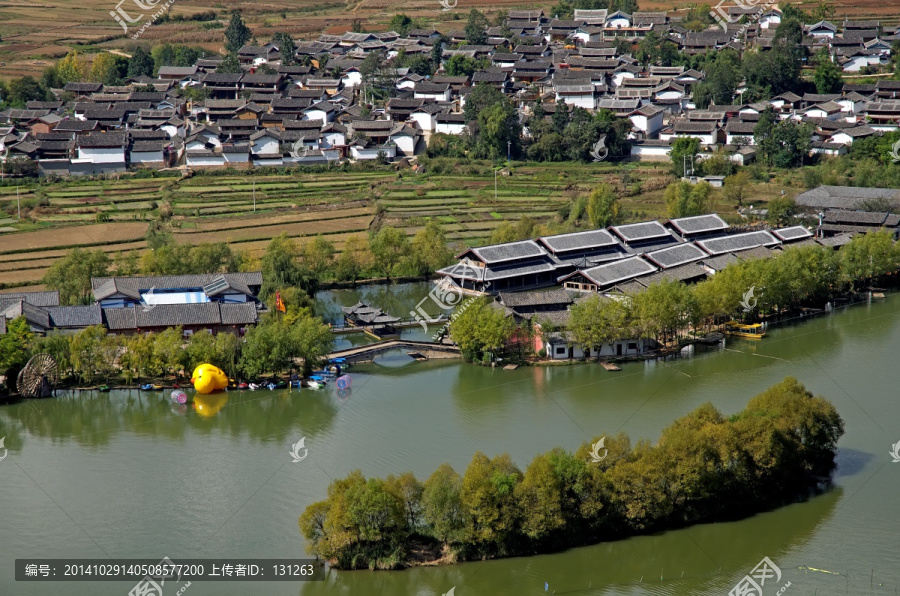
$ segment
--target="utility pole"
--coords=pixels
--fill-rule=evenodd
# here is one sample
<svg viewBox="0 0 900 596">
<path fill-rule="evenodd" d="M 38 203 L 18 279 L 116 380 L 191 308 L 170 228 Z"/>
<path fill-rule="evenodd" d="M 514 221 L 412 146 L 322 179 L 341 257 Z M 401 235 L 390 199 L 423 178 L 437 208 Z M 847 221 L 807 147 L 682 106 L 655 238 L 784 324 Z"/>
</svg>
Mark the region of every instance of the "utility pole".
<svg viewBox="0 0 900 596">
<path fill-rule="evenodd" d="M 19 188 L 17 185 L 16 192 L 17 204 L 18 216 L 18 220 L 21 220 L 21 211 L 19 195 Z"/>
<path fill-rule="evenodd" d="M 495 203 L 498 199 L 497 198 L 498 193 L 497 190 L 497 175 L 498 171 L 496 167 L 495 170 Z"/>
<path fill-rule="evenodd" d="M 256 207 L 255 188 L 255 179 L 252 183 L 253 204 L 253 211 L 255 212 L 256 211 Z"/>
<path fill-rule="evenodd" d="M 507 157 L 508 165 L 509 165 L 511 153 L 511 141 L 508 141 L 508 153 Z"/>
</svg>

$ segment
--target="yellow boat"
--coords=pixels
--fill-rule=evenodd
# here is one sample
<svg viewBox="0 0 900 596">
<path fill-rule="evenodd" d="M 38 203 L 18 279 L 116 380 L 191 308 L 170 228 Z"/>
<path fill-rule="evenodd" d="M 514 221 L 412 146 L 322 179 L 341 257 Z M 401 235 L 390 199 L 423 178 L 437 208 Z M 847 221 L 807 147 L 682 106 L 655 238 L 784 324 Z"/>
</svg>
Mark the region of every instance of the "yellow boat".
<svg viewBox="0 0 900 596">
<path fill-rule="evenodd" d="M 763 329 L 763 325 L 759 323 L 747 325 L 739 323 L 736 321 L 731 321 L 725 324 L 725 334 L 727 335 L 751 339 L 762 339 L 766 334 Z"/>
</svg>

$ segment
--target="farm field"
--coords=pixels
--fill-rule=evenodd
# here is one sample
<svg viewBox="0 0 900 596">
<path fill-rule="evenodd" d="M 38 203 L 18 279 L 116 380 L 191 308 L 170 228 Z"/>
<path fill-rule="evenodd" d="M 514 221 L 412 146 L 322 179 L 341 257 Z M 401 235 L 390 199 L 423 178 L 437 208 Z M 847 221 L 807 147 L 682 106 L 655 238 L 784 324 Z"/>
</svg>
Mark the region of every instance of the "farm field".
<svg viewBox="0 0 900 596">
<path fill-rule="evenodd" d="M 0 289 L 38 286 L 48 267 L 74 247 L 102 250 L 114 258 L 121 253 L 147 251 L 146 236 L 149 224 L 164 218 L 179 243 L 223 242 L 258 259 L 271 239 L 283 233 L 300 242 L 319 234 L 326 235 L 340 251 L 348 238 L 384 224 L 401 228 L 411 237 L 430 220 L 438 221 L 455 248 L 486 243 L 496 226 L 528 216 L 540 223 L 558 219 L 575 199 L 585 196 L 601 182 L 616 187 L 626 221 L 665 218 L 664 189 L 672 180 L 667 164 L 538 164 L 514 165 L 509 175 L 494 176 L 490 168 L 457 168 L 466 174 L 414 174 L 408 171 L 294 173 L 250 176 L 197 175 L 184 179 L 169 177 L 57 182 L 19 187 L 24 218 L 17 219 L 15 187 L 0 187 L 0 228 L 12 230 L 0 233 Z M 755 184 L 749 194 L 759 205 L 791 188 L 789 180 Z M 716 191 L 714 208 L 722 214 L 734 213 L 734 205 L 726 203 Z"/>
</svg>

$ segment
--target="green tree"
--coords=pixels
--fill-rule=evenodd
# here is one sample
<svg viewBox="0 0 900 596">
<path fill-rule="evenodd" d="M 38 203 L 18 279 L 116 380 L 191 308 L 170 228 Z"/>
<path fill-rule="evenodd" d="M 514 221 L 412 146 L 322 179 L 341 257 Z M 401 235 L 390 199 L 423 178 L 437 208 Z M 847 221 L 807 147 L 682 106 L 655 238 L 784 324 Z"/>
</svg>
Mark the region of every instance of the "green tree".
<svg viewBox="0 0 900 596">
<path fill-rule="evenodd" d="M 794 199 L 784 196 L 779 196 L 770 200 L 767 205 L 767 219 L 771 225 L 781 227 L 791 225 L 797 207 Z"/>
<path fill-rule="evenodd" d="M 221 273 L 238 271 L 240 262 L 240 255 L 233 252 L 226 242 L 217 242 L 215 243 L 204 243 L 191 247 L 189 251 L 192 273 Z"/>
<path fill-rule="evenodd" d="M 6 376 L 9 371 L 17 369 L 25 364 L 28 359 L 28 348 L 35 337 L 24 315 L 7 321 L 6 333 L 0 336 L 0 374 Z M 16 379 L 8 377 L 6 383 L 8 387 L 12 387 Z"/>
<path fill-rule="evenodd" d="M 476 140 L 476 153 L 481 156 L 493 159 L 499 159 L 506 155 L 517 155 L 520 151 L 521 125 L 519 121 L 517 111 L 512 104 L 504 100 L 504 102 L 493 105 L 482 110 L 478 115 Z"/>
<path fill-rule="evenodd" d="M 498 105 L 508 104 L 509 102 L 505 95 L 496 88 L 485 83 L 478 83 L 474 87 L 466 99 L 464 110 L 466 120 L 470 122 L 477 121 L 481 112 L 493 105 Z"/>
<path fill-rule="evenodd" d="M 93 292 L 91 282 L 91 277 L 101 277 L 107 275 L 111 262 L 107 254 L 100 249 L 92 250 L 86 250 L 75 248 L 66 257 L 53 263 L 41 280 L 49 289 L 58 290 L 60 294 L 60 302 L 67 305 L 84 304 L 90 304 L 93 299 Z"/>
<path fill-rule="evenodd" d="M 631 297 L 633 319 L 642 337 L 655 337 L 663 342 L 677 337 L 680 331 L 696 319 L 695 297 L 685 284 L 669 280 L 651 284 L 647 289 Z"/>
<path fill-rule="evenodd" d="M 461 498 L 462 478 L 449 464 L 445 463 L 440 465 L 424 484 L 422 498 L 423 519 L 430 527 L 435 537 L 443 543 L 450 543 L 459 539 L 461 531 L 464 525 L 463 512 L 464 508 Z"/>
<path fill-rule="evenodd" d="M 103 364 L 103 342 L 107 335 L 106 329 L 101 325 L 92 325 L 78 332 L 73 337 L 71 343 L 71 357 L 74 370 L 85 383 L 92 383 L 99 369 Z"/>
<path fill-rule="evenodd" d="M 445 68 L 446 74 L 449 76 L 471 76 L 478 68 L 478 61 L 463 54 L 456 54 L 447 61 Z"/>
<path fill-rule="evenodd" d="M 823 94 L 829 94 L 839 92 L 843 86 L 842 73 L 841 69 L 832 61 L 830 54 L 824 47 L 816 56 L 816 62 L 817 64 L 814 75 L 814 82 L 818 93 Z"/>
<path fill-rule="evenodd" d="M 332 351 L 334 343 L 334 337 L 329 326 L 323 323 L 321 319 L 306 315 L 299 318 L 292 326 L 290 330 L 290 339 L 293 343 L 291 356 L 303 359 L 303 375 L 308 375 L 323 363 L 328 354 Z"/>
<path fill-rule="evenodd" d="M 371 251 L 374 258 L 374 265 L 379 268 L 386 278 L 390 278 L 396 266 L 407 256 L 409 249 L 409 242 L 403 230 L 391 227 L 386 225 L 372 235 L 369 242 Z"/>
<path fill-rule="evenodd" d="M 266 300 L 275 293 L 276 289 L 291 287 L 298 287 L 310 294 L 317 284 L 315 280 L 311 278 L 308 272 L 300 263 L 300 251 L 294 241 L 289 238 L 285 232 L 270 241 L 261 260 L 261 270 L 263 281 L 259 295 L 260 299 Z"/>
<path fill-rule="evenodd" d="M 225 48 L 229 54 L 234 54 L 248 43 L 253 35 L 251 31 L 245 24 L 239 12 L 235 10 L 232 13 L 229 24 L 225 30 Z"/>
<path fill-rule="evenodd" d="M 389 26 L 390 30 L 394 31 L 400 35 L 400 37 L 405 37 L 409 31 L 414 26 L 412 19 L 405 14 L 397 14 L 392 17 Z"/>
<path fill-rule="evenodd" d="M 695 164 L 700 145 L 700 140 L 696 138 L 679 137 L 674 140 L 671 145 L 670 157 L 675 176 L 680 178 L 687 175 L 685 168 L 690 170 L 691 164 Z"/>
<path fill-rule="evenodd" d="M 34 100 L 42 101 L 46 99 L 47 93 L 39 81 L 27 75 L 20 78 L 11 80 L 8 86 L 8 92 L 7 99 L 10 104 L 24 107 L 27 102 Z"/>
<path fill-rule="evenodd" d="M 449 264 L 453 257 L 447 246 L 447 241 L 443 229 L 434 219 L 430 219 L 422 230 L 417 231 L 411 242 L 408 259 L 411 269 L 418 275 L 427 276 L 439 269 Z"/>
<path fill-rule="evenodd" d="M 321 235 L 317 235 L 313 240 L 305 243 L 300 250 L 300 260 L 303 265 L 317 281 L 321 281 L 327 272 L 330 271 L 334 259 L 335 249 L 334 243 Z"/>
<path fill-rule="evenodd" d="M 595 294 L 575 303 L 571 308 L 568 329 L 576 343 L 584 349 L 599 350 L 605 344 L 612 344 L 615 340 L 627 339 L 631 337 L 628 306 L 622 301 L 608 298 Z"/>
<path fill-rule="evenodd" d="M 179 326 L 169 327 L 162 331 L 155 334 L 153 348 L 153 356 L 155 360 L 155 368 L 166 374 L 171 374 L 177 378 L 183 370 L 189 366 L 188 355 L 184 348 L 183 328 Z"/>
<path fill-rule="evenodd" d="M 133 52 L 128 64 L 127 76 L 130 78 L 136 78 L 142 76 L 152 76 L 154 72 L 154 62 L 152 56 L 145 50 L 143 46 L 138 46 Z"/>
<path fill-rule="evenodd" d="M 341 281 L 350 281 L 355 283 L 364 272 L 372 268 L 373 264 L 373 259 L 372 254 L 369 248 L 368 239 L 361 235 L 357 234 L 349 237 L 345 242 L 343 249 L 335 261 L 335 274 L 337 279 Z"/>
<path fill-rule="evenodd" d="M 470 10 L 465 28 L 465 33 L 466 43 L 472 45 L 483 45 L 487 39 L 487 33 L 488 21 L 484 14 L 476 9 Z"/>
<path fill-rule="evenodd" d="M 670 184 L 665 190 L 664 197 L 669 217 L 684 217 L 704 214 L 710 212 L 710 199 L 711 187 L 706 181 L 701 181 L 696 184 L 683 180 L 679 180 Z"/>
<path fill-rule="evenodd" d="M 522 475 L 507 453 L 489 460 L 482 452 L 477 452 L 467 468 L 462 481 L 461 498 L 464 509 L 464 537 L 477 551 L 486 554 L 507 554 L 515 540 L 520 512 L 514 497 L 517 485 L 521 482 Z"/>
<path fill-rule="evenodd" d="M 620 209 L 618 198 L 614 189 L 607 184 L 601 184 L 590 193 L 587 203 L 586 210 L 588 220 L 591 226 L 595 228 L 603 228 L 617 223 L 619 215 Z"/>
<path fill-rule="evenodd" d="M 504 347 L 511 337 L 514 330 L 513 321 L 500 309 L 492 307 L 490 302 L 484 299 L 477 299 L 466 303 L 467 307 L 456 312 L 450 324 L 450 337 L 460 348 L 464 358 L 470 361 L 488 356 L 490 352 L 495 354 Z"/>
<path fill-rule="evenodd" d="M 191 335 L 187 347 L 186 370 L 193 371 L 199 364 L 208 363 L 222 367 L 218 359 L 218 353 L 216 347 L 216 338 L 212 333 L 207 330 L 199 330 Z"/>
<path fill-rule="evenodd" d="M 233 74 L 238 74 L 242 72 L 242 69 L 239 61 L 235 53 L 228 53 L 219 64 L 214 72 L 220 73 Z"/>
<path fill-rule="evenodd" d="M 747 171 L 742 169 L 734 174 L 725 178 L 724 185 L 724 196 L 726 200 L 735 202 L 738 207 L 743 206 L 743 201 L 746 195 L 746 188 L 751 181 L 750 175 Z"/>
<path fill-rule="evenodd" d="M 283 65 L 296 65 L 296 47 L 289 33 L 283 32 L 275 33 L 273 40 L 278 48 L 281 55 L 281 60 Z"/>
<path fill-rule="evenodd" d="M 60 79 L 63 84 L 70 82 L 78 82 L 86 80 L 89 70 L 88 66 L 82 53 L 76 50 L 70 52 L 56 64 L 57 73 Z"/>
</svg>

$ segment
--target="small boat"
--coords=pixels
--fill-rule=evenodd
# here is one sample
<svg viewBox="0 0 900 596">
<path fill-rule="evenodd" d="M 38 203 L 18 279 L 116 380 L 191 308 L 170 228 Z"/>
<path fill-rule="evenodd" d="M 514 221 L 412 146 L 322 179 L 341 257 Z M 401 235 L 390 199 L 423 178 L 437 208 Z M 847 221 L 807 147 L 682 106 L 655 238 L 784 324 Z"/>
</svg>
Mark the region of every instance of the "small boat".
<svg viewBox="0 0 900 596">
<path fill-rule="evenodd" d="M 244 382 L 242 382 L 237 384 L 237 389 L 241 390 L 245 390 L 249 387 L 248 383 Z"/>
<path fill-rule="evenodd" d="M 311 388 L 321 388 L 325 387 L 327 382 L 325 378 L 319 375 L 311 375 L 307 381 L 307 386 Z"/>
<path fill-rule="evenodd" d="M 303 382 L 299 380 L 294 380 L 290 381 L 289 386 L 292 387 L 299 388 L 303 386 Z"/>
<path fill-rule="evenodd" d="M 154 384 L 145 384 L 140 386 L 140 389 L 146 391 L 158 391 L 163 389 L 162 385 Z"/>
<path fill-rule="evenodd" d="M 99 387 L 96 389 L 100 392 L 110 392 L 111 388 L 107 385 L 103 385 Z"/>
<path fill-rule="evenodd" d="M 261 388 L 261 385 L 254 383 L 249 383 L 248 388 L 250 389 L 249 390 L 253 391 L 257 390 Z"/>
<path fill-rule="evenodd" d="M 759 323 L 748 325 L 739 323 L 735 321 L 726 322 L 724 332 L 726 335 L 758 340 L 766 336 L 763 325 Z"/>
<path fill-rule="evenodd" d="M 275 382 L 269 382 L 266 386 L 270 391 L 276 389 L 277 385 Z"/>
</svg>

